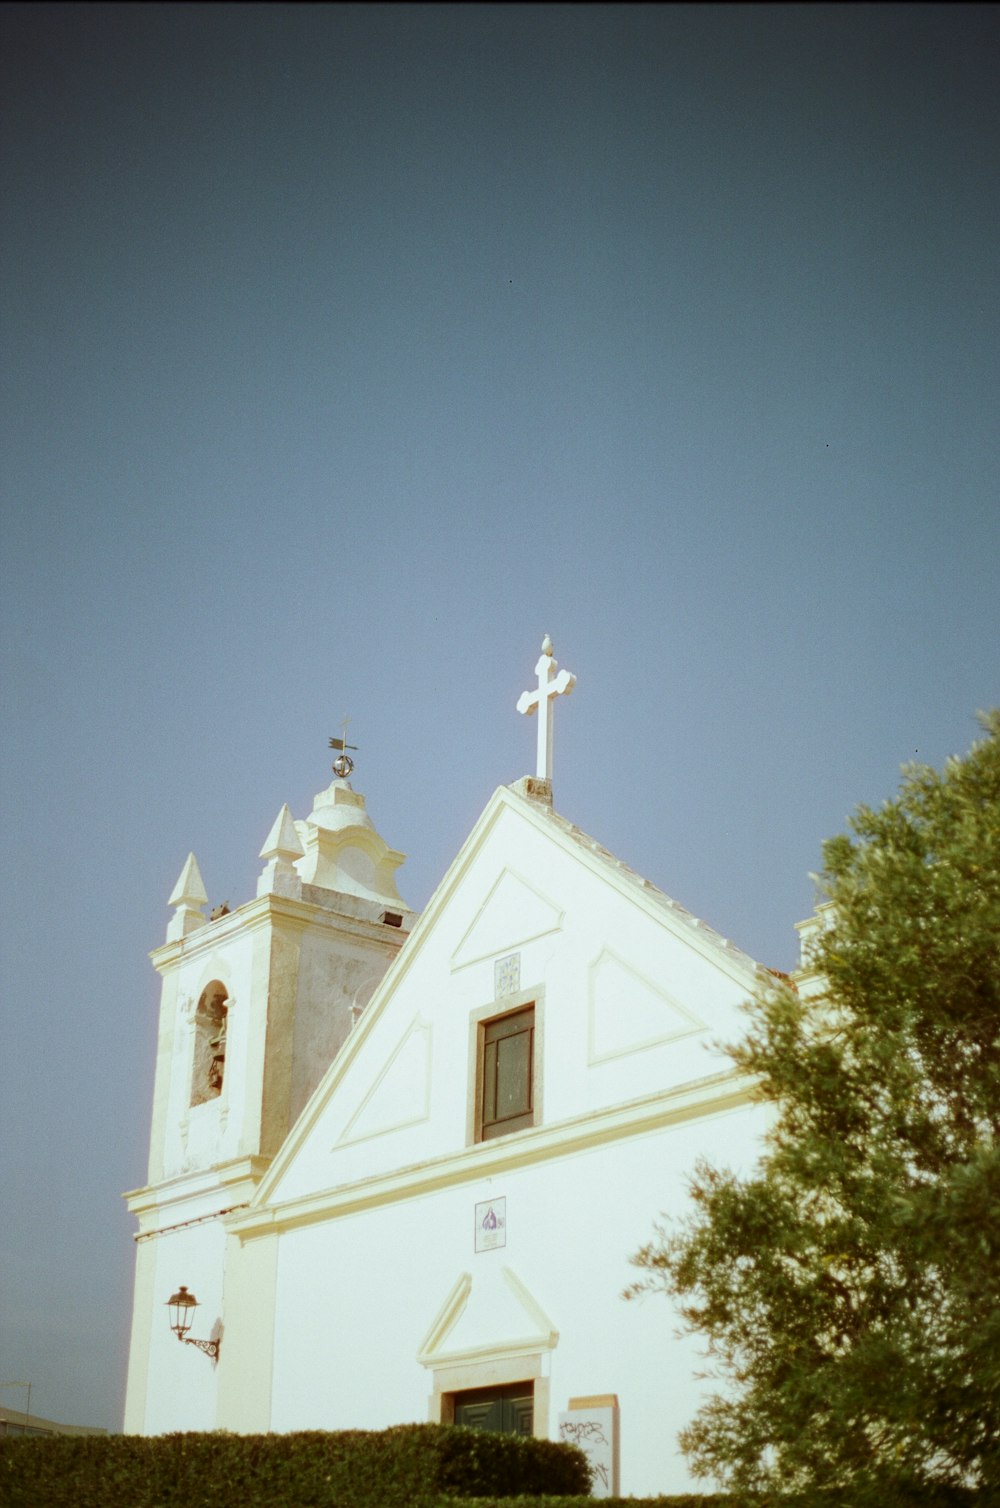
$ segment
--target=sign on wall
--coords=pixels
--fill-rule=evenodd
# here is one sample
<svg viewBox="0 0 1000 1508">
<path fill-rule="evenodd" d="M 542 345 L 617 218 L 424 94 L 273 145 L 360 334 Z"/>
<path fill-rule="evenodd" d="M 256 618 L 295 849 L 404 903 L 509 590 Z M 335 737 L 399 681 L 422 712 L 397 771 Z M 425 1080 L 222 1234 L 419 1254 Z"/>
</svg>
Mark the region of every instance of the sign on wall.
<svg viewBox="0 0 1000 1508">
<path fill-rule="evenodd" d="M 475 1252 L 482 1252 L 506 1246 L 506 1198 L 501 1198 L 477 1203 L 475 1207 Z"/>
</svg>

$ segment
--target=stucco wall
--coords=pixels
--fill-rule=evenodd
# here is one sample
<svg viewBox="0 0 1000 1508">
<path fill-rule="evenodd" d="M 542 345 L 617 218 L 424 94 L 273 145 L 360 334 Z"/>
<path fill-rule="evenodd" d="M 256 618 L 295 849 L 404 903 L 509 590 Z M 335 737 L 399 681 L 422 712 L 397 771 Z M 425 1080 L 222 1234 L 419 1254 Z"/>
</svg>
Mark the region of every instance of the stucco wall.
<svg viewBox="0 0 1000 1508">
<path fill-rule="evenodd" d="M 535 1428 L 555 1436 L 557 1415 L 574 1395 L 616 1392 L 622 1409 L 622 1491 L 635 1494 L 684 1490 L 692 1482 L 676 1448 L 676 1433 L 691 1416 L 698 1396 L 691 1377 L 697 1362 L 695 1346 L 674 1336 L 676 1318 L 662 1297 L 627 1303 L 619 1295 L 634 1275 L 627 1258 L 649 1236 L 660 1211 L 679 1215 L 686 1204 L 685 1176 L 697 1154 L 745 1166 L 764 1124 L 763 1110 L 750 1106 L 586 1152 L 283 1234 L 278 1249 L 272 1428 L 376 1428 L 428 1417 L 435 1372 L 416 1357 L 455 1280 L 467 1272 L 473 1281 L 463 1312 L 439 1346 L 436 1362 L 446 1368 L 457 1350 L 466 1361 L 480 1347 L 483 1358 L 538 1330 L 534 1315 L 519 1307 L 501 1270 L 510 1269 L 558 1334 L 557 1344 L 542 1351 L 542 1368 L 549 1378 L 549 1416 Z M 506 1199 L 506 1246 L 477 1254 L 473 1240 L 476 1203 L 502 1198 Z"/>
</svg>

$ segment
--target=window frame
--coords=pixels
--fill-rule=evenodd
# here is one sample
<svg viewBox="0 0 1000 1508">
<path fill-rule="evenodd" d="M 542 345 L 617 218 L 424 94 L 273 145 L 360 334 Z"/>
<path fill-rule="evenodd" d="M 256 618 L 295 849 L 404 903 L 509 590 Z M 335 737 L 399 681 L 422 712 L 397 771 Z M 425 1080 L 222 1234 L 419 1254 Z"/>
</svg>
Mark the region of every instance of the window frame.
<svg viewBox="0 0 1000 1508">
<path fill-rule="evenodd" d="M 513 993 L 472 1011 L 469 1018 L 469 1073 L 467 1127 L 467 1145 L 490 1145 L 507 1137 L 522 1134 L 542 1124 L 544 990 L 537 988 Z M 489 1024 L 524 1011 L 532 1007 L 534 1014 L 531 1066 L 532 1086 L 531 1123 L 510 1131 L 499 1132 L 484 1139 L 484 1110 L 483 1097 L 486 1030 Z"/>
</svg>

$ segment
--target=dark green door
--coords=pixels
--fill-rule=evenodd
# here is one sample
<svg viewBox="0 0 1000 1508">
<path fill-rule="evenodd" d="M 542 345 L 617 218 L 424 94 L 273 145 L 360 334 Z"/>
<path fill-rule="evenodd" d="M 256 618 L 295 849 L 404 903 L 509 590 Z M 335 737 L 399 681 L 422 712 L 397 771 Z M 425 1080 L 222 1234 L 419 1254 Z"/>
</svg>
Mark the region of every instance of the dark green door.
<svg viewBox="0 0 1000 1508">
<path fill-rule="evenodd" d="M 488 1431 L 529 1435 L 533 1434 L 533 1384 L 519 1383 L 504 1387 L 476 1390 L 454 1395 L 454 1424 Z"/>
</svg>

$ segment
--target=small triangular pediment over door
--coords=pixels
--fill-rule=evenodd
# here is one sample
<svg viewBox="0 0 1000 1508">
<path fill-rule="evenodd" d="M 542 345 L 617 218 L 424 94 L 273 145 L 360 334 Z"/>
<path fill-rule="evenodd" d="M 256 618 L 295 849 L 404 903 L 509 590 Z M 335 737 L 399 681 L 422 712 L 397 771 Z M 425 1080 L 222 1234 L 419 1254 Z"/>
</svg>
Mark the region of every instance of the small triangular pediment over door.
<svg viewBox="0 0 1000 1508">
<path fill-rule="evenodd" d="M 554 1348 L 558 1341 L 558 1333 L 542 1307 L 509 1266 L 486 1270 L 474 1278 L 467 1272 L 461 1273 L 439 1309 L 418 1352 L 418 1361 L 429 1367 L 467 1362 L 481 1358 L 536 1353 Z"/>
</svg>

